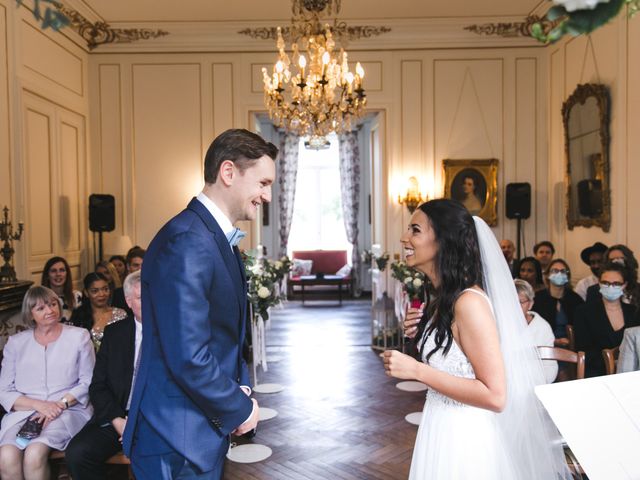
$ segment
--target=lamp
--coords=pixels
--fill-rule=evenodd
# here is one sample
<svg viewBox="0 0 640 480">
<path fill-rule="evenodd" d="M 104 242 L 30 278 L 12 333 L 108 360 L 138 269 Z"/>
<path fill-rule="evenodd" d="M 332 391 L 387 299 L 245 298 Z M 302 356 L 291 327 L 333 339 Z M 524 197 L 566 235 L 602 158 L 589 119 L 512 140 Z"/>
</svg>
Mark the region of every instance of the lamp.
<svg viewBox="0 0 640 480">
<path fill-rule="evenodd" d="M 418 206 L 424 201 L 420 192 L 417 178 L 414 176 L 409 177 L 409 186 L 406 193 L 404 197 L 398 194 L 398 203 L 401 205 L 406 205 L 410 213 L 413 213 Z"/>
<path fill-rule="evenodd" d="M 293 0 L 293 16 L 291 26 L 287 29 L 277 28 L 277 46 L 279 54 L 271 75 L 263 68 L 265 104 L 277 126 L 301 136 L 323 137 L 334 131 L 340 133 L 351 130 L 352 121 L 362 115 L 366 104 L 366 98 L 363 86 L 364 70 L 358 62 L 353 73 L 349 68 L 347 52 L 341 47 L 337 56 L 335 50 L 336 44 L 334 37 L 340 42 L 354 35 L 345 24 L 334 19 L 332 26 L 321 23 L 321 17 L 340 13 L 340 0 Z M 285 36 L 291 43 L 291 58 L 286 51 Z"/>
</svg>

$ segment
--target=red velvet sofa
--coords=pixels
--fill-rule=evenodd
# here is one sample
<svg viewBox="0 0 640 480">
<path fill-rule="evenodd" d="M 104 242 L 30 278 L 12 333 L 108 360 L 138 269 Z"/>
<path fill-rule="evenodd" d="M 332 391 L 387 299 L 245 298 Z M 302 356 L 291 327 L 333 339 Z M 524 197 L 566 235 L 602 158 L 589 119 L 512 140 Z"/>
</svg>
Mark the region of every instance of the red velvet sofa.
<svg viewBox="0 0 640 480">
<path fill-rule="evenodd" d="M 330 288 L 334 291 L 337 287 L 341 304 L 342 300 L 342 292 L 344 287 L 350 292 L 351 283 L 352 279 L 350 274 L 345 276 L 337 276 L 336 274 L 343 266 L 347 264 L 347 254 L 346 250 L 312 250 L 308 251 L 296 251 L 292 252 L 292 259 L 312 260 L 312 267 L 310 275 L 304 276 L 300 276 L 290 275 L 288 281 L 290 293 L 301 291 L 303 304 L 305 299 L 305 287 L 309 290 L 313 290 L 322 287 L 322 292 Z M 299 287 L 296 291 L 295 287 Z"/>
</svg>

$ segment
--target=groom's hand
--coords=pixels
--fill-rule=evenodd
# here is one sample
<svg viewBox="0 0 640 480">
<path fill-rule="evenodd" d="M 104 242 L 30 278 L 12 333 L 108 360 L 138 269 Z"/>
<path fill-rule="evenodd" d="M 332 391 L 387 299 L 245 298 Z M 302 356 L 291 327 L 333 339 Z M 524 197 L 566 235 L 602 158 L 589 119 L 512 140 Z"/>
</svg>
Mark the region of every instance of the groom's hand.
<svg viewBox="0 0 640 480">
<path fill-rule="evenodd" d="M 247 420 L 233 431 L 232 434 L 238 436 L 242 435 L 256 428 L 258 423 L 259 417 L 259 409 L 258 402 L 254 399 L 252 399 L 253 405 L 253 409 L 251 415 L 248 420 Z"/>
</svg>

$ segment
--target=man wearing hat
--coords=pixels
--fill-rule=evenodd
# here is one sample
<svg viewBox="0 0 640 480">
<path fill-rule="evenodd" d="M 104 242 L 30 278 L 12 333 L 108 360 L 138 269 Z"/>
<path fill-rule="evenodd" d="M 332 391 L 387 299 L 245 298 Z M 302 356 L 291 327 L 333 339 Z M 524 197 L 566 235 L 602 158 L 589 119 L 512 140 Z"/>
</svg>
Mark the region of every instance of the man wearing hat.
<svg viewBox="0 0 640 480">
<path fill-rule="evenodd" d="M 581 296 L 586 301 L 587 289 L 591 286 L 597 284 L 599 281 L 599 271 L 603 258 L 603 256 L 608 247 L 600 242 L 593 243 L 593 245 L 583 249 L 580 256 L 583 262 L 589 266 L 592 274 L 580 280 L 575 287 L 575 292 Z"/>
</svg>

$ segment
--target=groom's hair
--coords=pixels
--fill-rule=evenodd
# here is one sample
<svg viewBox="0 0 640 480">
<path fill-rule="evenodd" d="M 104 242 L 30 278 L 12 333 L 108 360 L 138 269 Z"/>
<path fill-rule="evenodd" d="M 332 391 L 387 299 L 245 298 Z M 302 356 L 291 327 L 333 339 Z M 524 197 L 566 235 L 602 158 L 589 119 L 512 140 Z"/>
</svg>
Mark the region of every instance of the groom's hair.
<svg viewBox="0 0 640 480">
<path fill-rule="evenodd" d="M 205 157 L 204 168 L 204 179 L 207 184 L 215 184 L 222 162 L 226 160 L 231 160 L 242 173 L 248 168 L 255 164 L 258 159 L 266 155 L 275 161 L 278 153 L 278 148 L 270 142 L 266 142 L 262 137 L 245 129 L 229 129 L 224 132 L 214 139 L 207 152 Z"/>
</svg>

